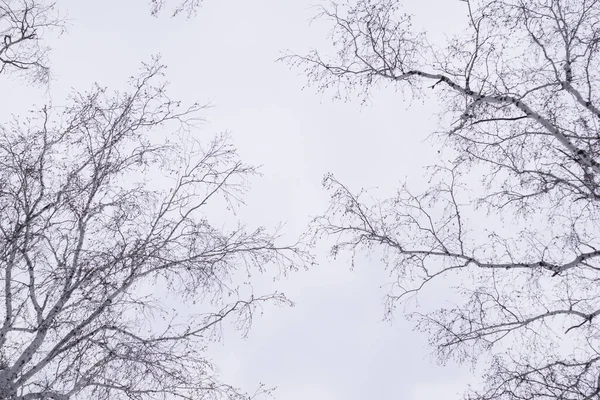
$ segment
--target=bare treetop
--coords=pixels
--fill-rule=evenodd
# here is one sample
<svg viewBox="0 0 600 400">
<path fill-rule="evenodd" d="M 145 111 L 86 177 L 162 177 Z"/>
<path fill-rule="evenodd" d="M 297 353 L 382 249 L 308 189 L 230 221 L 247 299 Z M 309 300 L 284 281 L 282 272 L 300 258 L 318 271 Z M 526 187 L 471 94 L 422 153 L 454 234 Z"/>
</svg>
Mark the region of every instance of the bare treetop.
<svg viewBox="0 0 600 400">
<path fill-rule="evenodd" d="M 465 302 L 429 313 L 416 311 L 412 314 L 419 328 L 429 333 L 440 359 L 477 360 L 482 353 L 493 355 L 484 387 L 466 396 L 475 399 L 591 399 L 600 397 L 600 332 L 597 317 L 600 313 L 600 296 L 597 285 L 600 262 L 600 49 L 600 2 L 595 0 L 477 1 L 456 2 L 465 11 L 467 31 L 443 43 L 431 43 L 426 32 L 417 31 L 397 0 L 361 0 L 329 4 L 317 16 L 330 22 L 334 53 L 326 55 L 319 51 L 285 57 L 290 63 L 305 69 L 310 82 L 322 90 L 334 89 L 335 95 L 367 94 L 382 84 L 393 85 L 402 94 L 440 98 L 444 120 L 451 122 L 438 137 L 446 150 L 439 165 L 429 170 L 431 189 L 417 195 L 404 185 L 392 199 L 371 200 L 328 175 L 323 182 L 332 195 L 330 210 L 314 221 L 314 234 L 338 238 L 332 252 L 381 249 L 396 281 L 389 296 L 389 312 L 400 302 L 450 281 L 462 283 L 456 290 Z M 500 217 L 508 226 L 506 230 L 487 222 L 484 210 L 491 217 Z"/>
<path fill-rule="evenodd" d="M 127 92 L 111 94 L 99 86 L 84 94 L 75 94 L 66 108 L 45 108 L 28 119 L 3 126 L 0 141 L 0 238 L 2 294 L 0 333 L 0 397 L 17 400 L 42 399 L 196 399 L 213 398 L 244 399 L 248 396 L 217 380 L 212 364 L 202 354 L 208 342 L 218 336 L 220 322 L 226 318 L 237 320 L 241 329 L 247 329 L 256 309 L 266 302 L 290 304 L 282 294 L 240 298 L 230 280 L 235 271 L 260 272 L 269 264 L 286 270 L 302 266 L 307 258 L 295 248 L 276 245 L 276 237 L 262 229 L 246 230 L 242 225 L 230 230 L 216 229 L 204 211 L 206 204 L 220 198 L 235 206 L 255 168 L 242 163 L 225 135 L 202 143 L 187 129 L 202 108 L 199 104 L 186 107 L 168 97 L 162 77 L 164 67 L 156 61 L 145 66 Z M 174 314 L 164 298 L 167 293 L 190 304 L 207 299 L 220 310 L 202 315 L 190 307 L 188 317 Z M 155 138 L 159 128 L 173 131 L 166 142 Z M 160 179 L 171 184 L 155 183 Z"/>
</svg>

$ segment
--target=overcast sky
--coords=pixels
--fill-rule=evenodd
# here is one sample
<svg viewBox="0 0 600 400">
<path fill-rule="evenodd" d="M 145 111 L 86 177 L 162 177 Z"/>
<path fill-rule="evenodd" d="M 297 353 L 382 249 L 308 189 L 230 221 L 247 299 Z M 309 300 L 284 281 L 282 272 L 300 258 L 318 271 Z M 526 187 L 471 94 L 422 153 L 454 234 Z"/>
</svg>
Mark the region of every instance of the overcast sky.
<svg viewBox="0 0 600 400">
<path fill-rule="evenodd" d="M 0 79 L 0 91 L 12 96 L 0 96 L 0 117 L 4 120 L 10 115 L 47 102 L 61 104 L 71 89 L 86 90 L 95 81 L 111 89 L 124 88 L 127 78 L 137 72 L 141 62 L 150 60 L 150 55 L 160 53 L 167 66 L 172 98 L 211 103 L 215 106 L 205 113 L 206 122 L 201 131 L 209 139 L 214 133 L 229 130 L 244 162 L 262 166 L 263 177 L 256 179 L 240 217 L 250 225 L 276 226 L 282 220 L 290 237 L 303 231 L 310 216 L 325 211 L 327 195 L 320 186 L 323 173 L 332 172 L 350 188 L 379 187 L 381 193 L 389 193 L 405 177 L 418 186 L 423 165 L 433 162 L 436 151 L 424 140 L 436 127 L 435 100 L 409 105 L 391 87 L 375 93 L 369 104 L 331 101 L 331 93 L 318 94 L 311 88 L 303 89 L 304 77 L 275 60 L 287 49 L 301 53 L 312 47 L 328 48 L 325 24 L 308 24 L 318 0 L 206 0 L 198 15 L 191 20 L 150 17 L 147 0 L 58 0 L 58 6 L 70 19 L 69 31 L 53 44 L 52 59 L 53 82 L 47 91 Z M 248 338 L 242 340 L 236 333 L 227 332 L 224 341 L 210 350 L 225 381 L 251 391 L 259 382 L 278 387 L 276 398 L 286 400 L 376 399 L 455 400 L 472 376 L 464 369 L 434 365 L 425 335 L 415 333 L 399 313 L 392 324 L 382 321 L 386 276 L 378 260 L 361 259 L 354 271 L 350 271 L 347 260 L 329 260 L 319 253 L 319 265 L 308 272 L 299 272 L 272 285 L 269 279 L 257 280 L 255 292 L 282 289 L 297 305 L 293 309 L 266 308 L 263 316 L 257 320 Z M 416 26 L 426 26 L 434 37 L 461 27 L 455 21 L 464 14 L 463 2 L 443 0 L 405 0 L 409 9 L 417 14 Z"/>
</svg>

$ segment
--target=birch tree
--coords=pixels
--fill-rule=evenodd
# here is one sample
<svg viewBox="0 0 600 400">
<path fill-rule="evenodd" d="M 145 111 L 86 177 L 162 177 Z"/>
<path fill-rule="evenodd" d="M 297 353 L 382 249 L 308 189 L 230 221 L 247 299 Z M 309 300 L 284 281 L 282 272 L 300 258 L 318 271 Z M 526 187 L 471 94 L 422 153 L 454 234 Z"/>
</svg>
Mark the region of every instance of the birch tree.
<svg viewBox="0 0 600 400">
<path fill-rule="evenodd" d="M 462 0 L 454 5 L 464 9 L 466 32 L 443 43 L 429 41 L 428 34 L 412 27 L 412 16 L 403 12 L 400 0 L 360 0 L 331 4 L 320 9 L 319 18 L 330 22 L 333 53 L 319 51 L 285 57 L 293 65 L 304 69 L 310 82 L 323 90 L 334 90 L 336 95 L 366 94 L 382 85 L 393 85 L 401 95 L 439 97 L 441 121 L 447 121 L 440 135 L 440 164 L 429 169 L 430 189 L 417 193 L 404 184 L 391 199 L 374 200 L 327 174 L 323 184 L 331 194 L 330 208 L 313 222 L 315 237 L 335 237 L 332 254 L 370 252 L 384 253 L 385 264 L 394 278 L 387 304 L 388 313 L 412 298 L 435 294 L 449 282 L 460 282 L 452 289 L 461 300 L 454 306 L 424 311 L 412 307 L 407 315 L 428 335 L 441 363 L 450 359 L 466 362 L 485 360 L 483 383 L 464 395 L 470 399 L 600 399 L 600 292 L 597 286 L 600 268 L 600 2 L 595 0 Z M 506 226 L 494 222 L 499 216 Z"/>
<path fill-rule="evenodd" d="M 164 66 L 156 58 L 130 80 L 127 92 L 111 92 L 97 85 L 87 92 L 74 92 L 65 107 L 49 106 L 0 124 L 0 366 L 0 398 L 13 400 L 136 399 L 250 399 L 270 392 L 261 386 L 252 396 L 220 381 L 215 367 L 205 354 L 206 347 L 220 337 L 222 322 L 229 321 L 245 335 L 255 314 L 265 304 L 292 305 L 282 293 L 258 295 L 238 292 L 239 277 L 262 272 L 267 266 L 283 272 L 303 266 L 309 257 L 295 247 L 278 245 L 277 235 L 261 228 L 249 229 L 241 223 L 226 225 L 210 216 L 223 205 L 220 215 L 236 218 L 231 214 L 242 201 L 250 179 L 259 172 L 241 161 L 226 134 L 200 141 L 196 127 L 203 106 L 195 103 L 187 107 L 169 97 L 164 77 Z M 51 73 L 45 36 L 64 27 L 54 4 L 43 0 L 0 0 L 0 76 L 12 77 L 15 73 L 33 82 L 47 83 Z M 192 12 L 186 1 L 177 12 Z"/>
<path fill-rule="evenodd" d="M 241 225 L 219 229 L 205 209 L 221 202 L 235 208 L 256 169 L 241 162 L 226 136 L 200 142 L 191 127 L 202 107 L 196 104 L 186 107 L 169 97 L 162 75 L 165 68 L 156 60 L 144 66 L 138 77 L 131 79 L 129 91 L 110 93 L 99 85 L 84 93 L 74 93 L 66 107 L 46 107 L 0 127 L 0 372 L 0 398 L 15 400 L 52 399 L 245 399 L 250 397 L 219 380 L 204 351 L 209 342 L 218 338 L 222 321 L 228 319 L 245 332 L 255 312 L 265 303 L 291 304 L 281 293 L 257 296 L 239 294 L 231 276 L 262 271 L 268 265 L 285 270 L 303 265 L 305 258 L 296 248 L 276 245 L 276 236 L 261 229 L 248 229 Z M 184 304 L 185 314 L 174 310 L 174 304 Z M 172 131 L 163 141 L 159 132 Z"/>
</svg>

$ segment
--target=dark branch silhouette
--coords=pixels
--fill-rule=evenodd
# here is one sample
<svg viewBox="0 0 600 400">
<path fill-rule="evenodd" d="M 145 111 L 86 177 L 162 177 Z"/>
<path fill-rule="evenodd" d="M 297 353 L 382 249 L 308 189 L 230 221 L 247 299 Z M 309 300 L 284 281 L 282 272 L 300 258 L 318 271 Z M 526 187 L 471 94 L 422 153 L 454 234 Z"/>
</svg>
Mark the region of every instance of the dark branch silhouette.
<svg viewBox="0 0 600 400">
<path fill-rule="evenodd" d="M 27 78 L 29 81 L 46 83 L 50 76 L 48 55 L 49 49 L 45 42 L 45 36 L 52 31 L 59 33 L 63 30 L 63 23 L 56 12 L 54 3 L 46 0 L 0 0 L 0 73 L 15 73 Z"/>
</svg>

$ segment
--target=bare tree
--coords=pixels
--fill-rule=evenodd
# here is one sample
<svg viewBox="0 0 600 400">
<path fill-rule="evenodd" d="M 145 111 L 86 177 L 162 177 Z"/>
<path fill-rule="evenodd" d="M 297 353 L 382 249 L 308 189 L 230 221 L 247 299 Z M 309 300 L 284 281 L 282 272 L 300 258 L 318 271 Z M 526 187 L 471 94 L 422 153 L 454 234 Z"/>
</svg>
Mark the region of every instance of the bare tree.
<svg viewBox="0 0 600 400">
<path fill-rule="evenodd" d="M 48 47 L 44 41 L 44 36 L 50 31 L 62 32 L 63 24 L 56 11 L 54 3 L 43 0 L 0 0 L 0 73 L 9 72 L 19 72 L 34 82 L 47 82 L 49 78 Z"/>
<path fill-rule="evenodd" d="M 314 222 L 315 235 L 332 235 L 338 239 L 331 252 L 384 251 L 387 266 L 395 277 L 387 308 L 390 313 L 400 302 L 439 288 L 449 282 L 460 282 L 456 290 L 461 300 L 453 307 L 424 312 L 417 309 L 409 314 L 430 337 L 442 362 L 450 358 L 465 362 L 491 356 L 483 386 L 465 395 L 471 399 L 600 399 L 600 292 L 596 286 L 600 278 L 600 0 L 469 0 L 455 3 L 465 11 L 466 32 L 443 43 L 430 43 L 426 33 L 417 31 L 397 0 L 358 0 L 322 8 L 318 17 L 331 21 L 335 54 L 328 56 L 316 51 L 304 56 L 292 55 L 286 58 L 291 64 L 305 68 L 310 81 L 321 89 L 333 88 L 337 94 L 365 93 L 382 84 L 396 85 L 400 92 L 422 97 L 430 94 L 442 100 L 441 120 L 451 122 L 438 137 L 444 150 L 439 166 L 431 168 L 432 187 L 423 194 L 414 194 L 404 185 L 392 199 L 376 201 L 348 188 L 329 174 L 323 182 L 332 195 L 330 210 Z M 501 216 L 505 225 L 485 222 L 486 214 L 491 222 Z"/>
<path fill-rule="evenodd" d="M 0 140 L 0 302 L 0 398 L 17 400 L 50 399 L 198 399 L 211 398 L 244 399 L 248 396 L 219 381 L 203 349 L 218 336 L 222 320 L 231 319 L 243 330 L 248 328 L 254 312 L 265 302 L 290 304 L 281 293 L 258 297 L 237 295 L 230 278 L 238 271 L 244 274 L 262 270 L 270 263 L 286 270 L 303 265 L 306 256 L 294 248 L 275 245 L 276 237 L 262 229 L 218 229 L 205 212 L 206 204 L 224 200 L 232 207 L 241 200 L 248 178 L 257 173 L 255 168 L 242 163 L 224 135 L 202 146 L 189 129 L 201 108 L 198 104 L 185 108 L 168 97 L 162 78 L 163 67 L 157 60 L 145 66 L 127 93 L 110 94 L 99 86 L 86 93 L 73 95 L 67 108 L 46 107 L 26 119 L 3 125 Z M 188 315 L 179 315 L 172 311 L 173 300 L 187 305 Z M 165 142 L 155 138 L 162 129 L 176 128 Z M 207 313 L 194 312 L 203 300 Z"/>
</svg>

